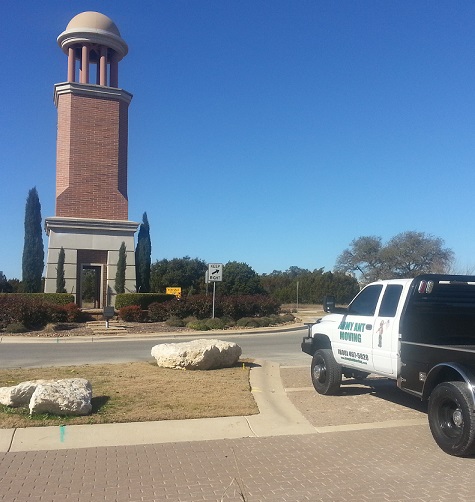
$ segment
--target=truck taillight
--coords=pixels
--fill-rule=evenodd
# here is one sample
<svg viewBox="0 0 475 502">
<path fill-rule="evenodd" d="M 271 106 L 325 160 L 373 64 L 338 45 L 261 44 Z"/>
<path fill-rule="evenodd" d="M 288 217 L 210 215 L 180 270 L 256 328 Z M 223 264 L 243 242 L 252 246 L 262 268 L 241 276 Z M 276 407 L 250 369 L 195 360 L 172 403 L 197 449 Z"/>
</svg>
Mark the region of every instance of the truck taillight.
<svg viewBox="0 0 475 502">
<path fill-rule="evenodd" d="M 429 294 L 432 292 L 434 285 L 434 281 L 423 281 L 425 280 L 421 281 L 418 288 L 418 292 L 421 294 L 425 294 L 423 293 Z"/>
</svg>

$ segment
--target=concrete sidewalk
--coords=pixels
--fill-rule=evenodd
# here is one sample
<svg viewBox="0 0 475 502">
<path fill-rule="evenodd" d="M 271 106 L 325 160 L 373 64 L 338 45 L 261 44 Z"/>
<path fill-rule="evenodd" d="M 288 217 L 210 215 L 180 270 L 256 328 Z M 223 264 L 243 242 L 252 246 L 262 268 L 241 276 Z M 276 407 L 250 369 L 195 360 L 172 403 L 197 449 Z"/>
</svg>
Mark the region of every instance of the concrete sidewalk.
<svg viewBox="0 0 475 502">
<path fill-rule="evenodd" d="M 276 436 L 315 433 L 315 429 L 292 404 L 285 393 L 280 377 L 279 364 L 271 362 L 256 361 L 256 366 L 251 370 L 250 377 L 251 388 L 260 412 L 258 415 L 204 419 L 159 421 L 155 422 L 125 423 L 22 428 L 18 429 L 0 429 L 0 452 L 10 452 L 117 446 L 183 442 L 191 441 Z"/>
</svg>

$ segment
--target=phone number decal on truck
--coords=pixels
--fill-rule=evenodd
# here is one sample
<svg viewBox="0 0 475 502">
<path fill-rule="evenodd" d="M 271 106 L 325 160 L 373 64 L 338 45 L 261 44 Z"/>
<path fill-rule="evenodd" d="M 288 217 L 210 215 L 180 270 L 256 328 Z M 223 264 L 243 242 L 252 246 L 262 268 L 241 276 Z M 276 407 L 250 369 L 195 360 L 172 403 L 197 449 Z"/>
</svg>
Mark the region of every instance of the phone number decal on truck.
<svg viewBox="0 0 475 502">
<path fill-rule="evenodd" d="M 369 357 L 368 354 L 361 353 L 350 351 L 343 349 L 338 349 L 338 354 L 341 358 L 341 359 L 350 361 L 365 365 L 368 364 Z"/>
</svg>

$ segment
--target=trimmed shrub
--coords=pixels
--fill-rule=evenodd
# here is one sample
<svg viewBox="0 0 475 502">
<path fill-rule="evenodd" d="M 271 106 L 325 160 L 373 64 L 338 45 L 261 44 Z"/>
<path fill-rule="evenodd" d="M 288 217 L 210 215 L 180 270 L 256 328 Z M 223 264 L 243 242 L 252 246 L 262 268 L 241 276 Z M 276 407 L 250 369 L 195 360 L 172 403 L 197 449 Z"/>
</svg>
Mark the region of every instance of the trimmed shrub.
<svg viewBox="0 0 475 502">
<path fill-rule="evenodd" d="M 152 303 L 160 303 L 170 301 L 176 297 L 173 295 L 169 295 L 161 293 L 123 293 L 116 295 L 115 308 L 119 310 L 123 307 L 134 305 L 138 305 L 143 310 L 147 310 Z"/>
<path fill-rule="evenodd" d="M 195 330 L 202 331 L 206 331 L 210 329 L 207 324 L 205 320 L 199 320 L 195 321 L 192 321 L 188 323 L 186 327 Z"/>
<path fill-rule="evenodd" d="M 6 333 L 24 333 L 28 331 L 28 329 L 21 323 L 12 323 L 8 325 L 7 325 L 5 329 Z"/>
<path fill-rule="evenodd" d="M 239 319 L 236 324 L 237 326 L 242 327 L 260 327 L 259 320 L 258 318 L 245 317 L 240 319 Z"/>
<path fill-rule="evenodd" d="M 182 319 L 175 317 L 171 317 L 164 323 L 168 326 L 173 327 L 185 327 L 186 325 L 185 321 Z"/>
<path fill-rule="evenodd" d="M 261 317 L 257 319 L 260 327 L 267 327 L 273 324 L 271 318 L 267 317 Z"/>
<path fill-rule="evenodd" d="M 221 319 L 225 325 L 225 327 L 232 327 L 236 325 L 236 321 L 235 320 L 230 318 L 230 317 L 223 316 L 219 319 Z"/>
<path fill-rule="evenodd" d="M 289 313 L 287 314 L 282 315 L 284 316 L 280 316 L 281 319 L 283 323 L 287 322 L 291 322 L 294 321 L 295 318 L 296 317 Z"/>
<path fill-rule="evenodd" d="M 128 305 L 130 306 L 122 307 L 119 311 L 119 317 L 123 320 L 127 322 L 147 322 L 147 312 L 142 310 L 139 305 Z"/>
<path fill-rule="evenodd" d="M 231 318 L 237 320 L 244 317 L 267 316 L 278 313 L 280 308 L 280 304 L 277 300 L 265 295 L 241 295 L 239 296 L 227 296 L 220 297 L 217 303 L 222 311 L 223 315 Z"/>
<path fill-rule="evenodd" d="M 44 302 L 57 305 L 65 305 L 74 302 L 74 296 L 70 294 L 66 293 L 0 293 L 0 303 L 3 297 L 16 298 L 21 298 L 27 300 L 32 300 Z"/>
<path fill-rule="evenodd" d="M 213 318 L 209 319 L 205 319 L 204 321 L 207 327 L 211 330 L 219 329 L 220 330 L 224 329 L 226 327 L 225 323 L 222 319 L 218 318 Z"/>
</svg>

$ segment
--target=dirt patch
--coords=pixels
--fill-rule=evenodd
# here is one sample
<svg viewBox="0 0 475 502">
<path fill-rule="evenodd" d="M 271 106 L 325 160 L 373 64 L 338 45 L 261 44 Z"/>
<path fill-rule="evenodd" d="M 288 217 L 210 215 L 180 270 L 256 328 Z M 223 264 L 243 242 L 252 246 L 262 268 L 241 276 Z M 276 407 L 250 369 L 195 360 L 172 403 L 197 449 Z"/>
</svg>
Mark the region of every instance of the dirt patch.
<svg viewBox="0 0 475 502">
<path fill-rule="evenodd" d="M 249 377 L 249 368 L 247 364 L 224 369 L 208 371 L 188 371 L 160 368 L 154 363 L 141 362 L 139 363 L 92 365 L 65 367 L 0 370 L 0 387 L 13 386 L 23 381 L 39 379 L 86 378 L 92 383 L 93 393 L 93 414 L 83 417 L 57 417 L 46 415 L 30 417 L 26 409 L 13 409 L 0 405 L 0 428 L 7 428 L 70 424 L 81 424 L 149 421 L 247 415 L 258 414 L 258 409 L 250 390 Z"/>
<path fill-rule="evenodd" d="M 69 337 L 94 336 L 93 331 L 84 323 L 62 323 L 58 325 L 50 324 L 43 329 L 39 330 L 30 331 L 22 333 L 9 333 L 2 331 L 0 336 L 14 336 L 37 337 Z M 165 324 L 165 322 L 153 323 L 120 322 L 120 325 L 125 327 L 128 334 L 143 334 L 164 333 L 187 332 L 192 331 L 184 327 L 171 327 Z"/>
<path fill-rule="evenodd" d="M 310 367 L 306 368 L 281 368 L 281 375 L 283 384 L 289 398 L 294 405 L 314 427 L 367 423 L 422 418 L 426 416 L 426 403 L 422 403 L 419 399 L 404 392 L 397 388 L 395 381 L 383 378 L 375 377 L 360 381 L 352 379 L 343 379 L 340 396 L 324 396 L 317 393 L 313 388 L 310 375 Z"/>
</svg>

